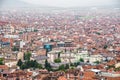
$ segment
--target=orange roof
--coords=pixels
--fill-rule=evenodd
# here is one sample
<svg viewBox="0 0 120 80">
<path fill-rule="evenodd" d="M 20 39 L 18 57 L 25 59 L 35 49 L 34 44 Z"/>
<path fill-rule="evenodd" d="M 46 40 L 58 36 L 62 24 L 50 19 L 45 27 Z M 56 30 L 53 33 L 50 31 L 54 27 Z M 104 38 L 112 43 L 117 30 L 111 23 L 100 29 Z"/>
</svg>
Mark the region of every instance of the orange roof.
<svg viewBox="0 0 120 80">
<path fill-rule="evenodd" d="M 107 77 L 106 76 L 107 80 L 120 80 L 120 77 Z"/>
<path fill-rule="evenodd" d="M 57 79 L 60 80 L 67 80 L 64 76 L 61 76 Z"/>
<path fill-rule="evenodd" d="M 3 70 L 8 69 L 8 66 L 6 65 L 0 65 L 0 69 L 5 69 Z"/>
<path fill-rule="evenodd" d="M 86 71 L 85 73 L 84 71 L 84 76 L 83 80 L 95 80 L 93 78 L 95 75 L 95 73 L 90 71 Z"/>
<path fill-rule="evenodd" d="M 34 73 L 31 72 L 27 72 L 28 75 L 32 75 Z"/>
<path fill-rule="evenodd" d="M 115 49 L 116 51 L 120 51 L 120 47 L 116 47 Z"/>
<path fill-rule="evenodd" d="M 112 60 L 108 62 L 107 65 L 114 65 L 115 64 L 115 60 Z"/>
</svg>

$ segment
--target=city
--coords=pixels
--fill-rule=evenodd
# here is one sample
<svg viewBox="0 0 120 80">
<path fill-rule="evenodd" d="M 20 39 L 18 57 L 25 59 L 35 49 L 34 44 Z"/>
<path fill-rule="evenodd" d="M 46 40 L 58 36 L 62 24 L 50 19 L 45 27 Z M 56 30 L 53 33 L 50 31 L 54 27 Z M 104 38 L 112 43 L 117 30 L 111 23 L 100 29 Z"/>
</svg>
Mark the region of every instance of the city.
<svg viewBox="0 0 120 80">
<path fill-rule="evenodd" d="M 0 80 L 120 80 L 120 8 L 113 7 L 105 8 L 101 7 L 77 8 L 47 8 L 49 7 L 43 8 L 38 8 L 40 7 L 34 8 L 35 7 L 29 8 L 0 8 Z"/>
</svg>

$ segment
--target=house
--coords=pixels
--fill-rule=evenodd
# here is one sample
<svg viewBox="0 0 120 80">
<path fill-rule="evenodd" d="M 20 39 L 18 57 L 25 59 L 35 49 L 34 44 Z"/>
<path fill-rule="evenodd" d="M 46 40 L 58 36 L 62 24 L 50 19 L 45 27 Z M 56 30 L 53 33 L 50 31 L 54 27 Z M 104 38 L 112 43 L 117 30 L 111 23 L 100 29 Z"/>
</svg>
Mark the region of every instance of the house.
<svg viewBox="0 0 120 80">
<path fill-rule="evenodd" d="M 33 60 L 37 60 L 36 61 L 44 66 L 46 59 L 48 59 L 48 57 L 44 55 L 40 55 L 32 57 Z"/>
<path fill-rule="evenodd" d="M 18 71 L 14 71 L 13 73 L 7 74 L 9 75 L 5 78 L 8 80 L 25 80 L 23 79 L 28 80 L 32 80 L 32 76 L 31 78 L 32 74 L 31 73 L 20 70 L 16 70 Z"/>
<path fill-rule="evenodd" d="M 22 61 L 24 57 L 24 52 L 18 52 L 17 55 L 17 60 L 21 59 Z"/>
</svg>

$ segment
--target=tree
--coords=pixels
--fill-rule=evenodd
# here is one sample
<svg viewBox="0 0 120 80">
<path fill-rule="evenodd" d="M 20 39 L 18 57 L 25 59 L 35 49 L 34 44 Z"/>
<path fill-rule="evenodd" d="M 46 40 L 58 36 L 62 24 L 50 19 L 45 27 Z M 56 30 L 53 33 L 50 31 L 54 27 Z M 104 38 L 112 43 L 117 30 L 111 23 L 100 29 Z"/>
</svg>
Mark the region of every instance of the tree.
<svg viewBox="0 0 120 80">
<path fill-rule="evenodd" d="M 54 42 L 54 39 L 51 39 L 50 42 Z"/>
<path fill-rule="evenodd" d="M 107 69 L 115 68 L 115 65 L 109 65 L 108 64 Z"/>
<path fill-rule="evenodd" d="M 27 69 L 27 66 L 24 64 L 20 66 L 20 69 L 25 70 L 23 69 Z"/>
<path fill-rule="evenodd" d="M 74 66 L 74 64 L 72 63 L 70 63 L 70 66 Z"/>
<path fill-rule="evenodd" d="M 60 58 L 60 53 L 61 55 L 60 51 L 58 54 L 58 58 Z"/>
<path fill-rule="evenodd" d="M 76 67 L 78 66 L 76 61 L 74 64 L 75 68 Z"/>
<path fill-rule="evenodd" d="M 34 32 L 38 32 L 37 28 L 36 30 L 35 28 Z"/>
<path fill-rule="evenodd" d="M 52 69 L 51 64 L 50 66 L 50 62 L 49 64 L 47 60 L 45 62 L 45 68 L 49 71 L 53 70 Z"/>
<path fill-rule="evenodd" d="M 37 68 L 41 69 L 42 67 L 41 63 L 40 65 L 36 60 L 28 60 L 23 63 L 22 64 L 20 67 L 22 69 L 26 69 L 31 68 L 36 69 Z M 20 61 L 19 60 L 19 62 L 20 62 Z"/>
<path fill-rule="evenodd" d="M 59 58 L 58 58 L 53 61 L 56 63 L 61 63 L 61 59 Z"/>
<path fill-rule="evenodd" d="M 116 71 L 120 71 L 120 67 L 116 68 L 114 70 Z"/>
<path fill-rule="evenodd" d="M 95 61 L 94 63 L 99 64 L 100 62 L 99 61 Z"/>
<path fill-rule="evenodd" d="M 17 63 L 18 66 L 20 67 L 23 63 L 20 58 Z"/>
<path fill-rule="evenodd" d="M 49 61 L 45 60 L 45 68 L 48 67 L 48 62 Z"/>
<path fill-rule="evenodd" d="M 23 34 L 23 32 L 19 32 L 19 34 Z"/>
<path fill-rule="evenodd" d="M 108 46 L 106 45 L 105 44 L 103 48 L 106 49 L 107 49 Z"/>
<path fill-rule="evenodd" d="M 30 63 L 30 67 L 34 67 L 35 65 L 35 61 L 31 60 Z"/>
<path fill-rule="evenodd" d="M 19 51 L 19 47 L 18 49 L 15 45 L 12 49 L 12 51 Z"/>
<path fill-rule="evenodd" d="M 26 68 L 30 68 L 34 66 L 30 66 L 32 65 L 32 59 L 31 61 L 29 60 L 25 61 L 24 64 L 28 67 Z"/>
<path fill-rule="evenodd" d="M 37 68 L 41 69 L 42 67 L 41 63 L 40 65 L 36 60 L 30 60 L 31 54 L 32 53 L 28 52 L 24 54 L 24 58 L 25 62 L 22 62 L 21 59 L 19 60 L 17 64 L 20 68 L 21 69 L 26 69 L 31 68 L 36 69 Z M 49 63 L 46 64 L 48 65 L 46 66 L 51 67 Z"/>
<path fill-rule="evenodd" d="M 100 32 L 96 32 L 97 35 L 101 35 Z"/>
<path fill-rule="evenodd" d="M 3 58 L 0 58 L 0 65 L 3 65 Z"/>
<path fill-rule="evenodd" d="M 59 66 L 59 70 L 65 71 L 63 70 L 65 70 L 65 66 L 64 65 L 60 65 L 62 66 Z"/>
<path fill-rule="evenodd" d="M 65 69 L 69 69 L 69 64 L 66 64 L 65 67 Z"/>
<path fill-rule="evenodd" d="M 33 62 L 35 68 L 38 68 L 39 63 L 35 60 Z"/>
<path fill-rule="evenodd" d="M 32 53 L 28 52 L 24 54 L 24 60 L 30 60 L 31 54 Z"/>
<path fill-rule="evenodd" d="M 41 64 L 38 64 L 38 68 L 41 69 L 43 68 Z"/>
<path fill-rule="evenodd" d="M 81 57 L 79 61 L 81 62 L 84 62 L 84 59 L 82 58 Z"/>
</svg>

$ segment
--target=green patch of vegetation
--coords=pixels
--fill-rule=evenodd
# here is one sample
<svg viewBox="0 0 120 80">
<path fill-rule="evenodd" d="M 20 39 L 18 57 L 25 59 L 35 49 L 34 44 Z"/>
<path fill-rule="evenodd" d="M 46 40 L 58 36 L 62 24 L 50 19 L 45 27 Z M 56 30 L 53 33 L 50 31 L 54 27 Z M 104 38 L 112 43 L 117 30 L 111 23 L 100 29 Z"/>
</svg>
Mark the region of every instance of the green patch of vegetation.
<svg viewBox="0 0 120 80">
<path fill-rule="evenodd" d="M 24 60 L 30 60 L 31 54 L 31 52 L 28 52 L 24 54 Z"/>
<path fill-rule="evenodd" d="M 81 62 L 84 62 L 84 59 L 82 58 L 81 57 L 79 61 Z"/>
<path fill-rule="evenodd" d="M 37 28 L 36 30 L 35 28 L 34 32 L 38 32 Z"/>
<path fill-rule="evenodd" d="M 101 35 L 101 33 L 100 32 L 96 32 L 97 35 Z"/>
<path fill-rule="evenodd" d="M 19 51 L 19 47 L 18 49 L 15 45 L 12 49 L 12 51 Z"/>
<path fill-rule="evenodd" d="M 74 65 L 76 68 L 78 66 L 80 62 L 75 62 Z"/>
<path fill-rule="evenodd" d="M 92 49 L 97 50 L 96 48 L 92 48 Z"/>
<path fill-rule="evenodd" d="M 105 44 L 103 48 L 106 49 L 107 49 L 108 46 L 106 45 Z"/>
<path fill-rule="evenodd" d="M 116 68 L 115 67 L 115 71 L 120 71 L 120 67 Z"/>
<path fill-rule="evenodd" d="M 23 34 L 23 32 L 19 32 L 19 34 Z"/>
<path fill-rule="evenodd" d="M 21 59 L 19 59 L 17 63 L 17 66 L 21 66 L 23 63 Z"/>
<path fill-rule="evenodd" d="M 3 58 L 0 58 L 0 65 L 4 65 L 3 60 Z"/>
<path fill-rule="evenodd" d="M 113 68 L 115 68 L 115 66 L 113 65 L 108 65 L 107 68 L 107 70 Z"/>
<path fill-rule="evenodd" d="M 69 65 L 74 67 L 74 64 L 72 63 Z"/>
<path fill-rule="evenodd" d="M 52 68 L 49 62 L 46 60 L 45 63 L 45 67 L 48 71 L 52 71 Z"/>
<path fill-rule="evenodd" d="M 56 63 L 61 63 L 61 59 L 59 58 L 58 58 L 53 61 Z"/>
<path fill-rule="evenodd" d="M 93 63 L 100 64 L 100 62 L 98 61 L 96 61 Z"/>
<path fill-rule="evenodd" d="M 24 62 L 23 63 L 20 59 L 17 64 L 20 68 L 21 69 L 27 69 L 31 68 L 36 69 L 37 68 L 42 69 L 42 65 L 40 64 L 35 60 L 29 60 Z"/>
<path fill-rule="evenodd" d="M 64 71 L 65 71 L 65 67 L 66 66 L 62 65 L 60 67 L 59 65 L 59 70 Z"/>
<path fill-rule="evenodd" d="M 31 68 L 36 69 L 37 68 L 42 69 L 42 65 L 40 64 L 35 60 L 30 60 L 31 54 L 31 52 L 28 52 L 24 54 L 24 59 L 25 61 L 23 63 L 21 59 L 18 60 L 17 65 L 18 67 L 19 65 L 20 69 L 27 69 Z"/>
</svg>

